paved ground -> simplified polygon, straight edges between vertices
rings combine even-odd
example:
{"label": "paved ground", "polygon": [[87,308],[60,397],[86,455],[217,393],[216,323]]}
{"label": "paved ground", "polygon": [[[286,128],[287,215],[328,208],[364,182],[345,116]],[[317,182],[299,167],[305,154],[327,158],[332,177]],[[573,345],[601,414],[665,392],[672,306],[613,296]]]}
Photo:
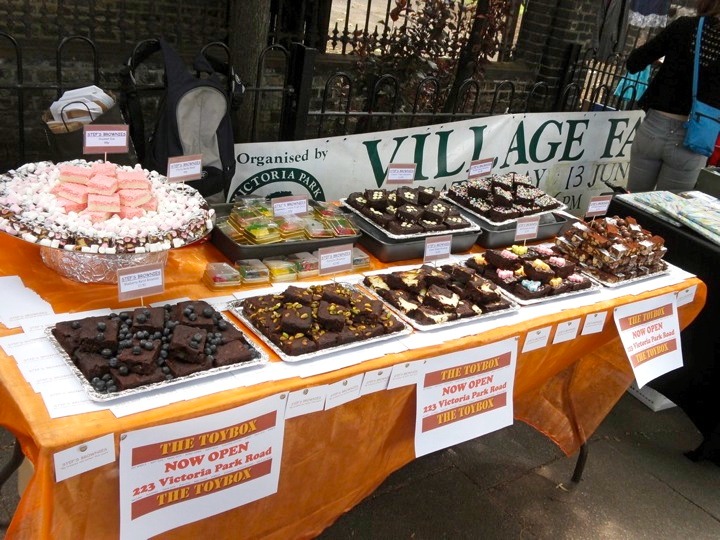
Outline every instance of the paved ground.
{"label": "paved ground", "polygon": [[[700,437],[685,415],[676,408],[655,413],[627,394],[593,436],[589,445],[589,458],[583,479],[576,487],[569,481],[575,462],[574,458],[567,458],[543,436],[521,423],[492,434],[416,460],[394,474],[375,492],[321,535],[321,540],[370,539],[512,539],[519,538],[542,539],[720,539],[720,467],[707,462],[692,463],[682,453],[699,445]],[[0,492],[0,539],[4,538],[4,529],[17,503],[16,481],[14,477]],[[5,463],[10,455],[12,438],[0,428],[0,463]]]}

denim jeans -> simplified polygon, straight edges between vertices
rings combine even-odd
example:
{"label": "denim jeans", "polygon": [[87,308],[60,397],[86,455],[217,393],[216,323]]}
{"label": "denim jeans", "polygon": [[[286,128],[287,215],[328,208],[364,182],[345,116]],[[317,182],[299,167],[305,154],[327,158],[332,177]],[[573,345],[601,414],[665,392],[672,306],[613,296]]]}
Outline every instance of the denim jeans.
{"label": "denim jeans", "polygon": [[629,192],[639,192],[656,190],[685,191],[694,189],[700,170],[706,165],[707,157],[688,150],[683,144],[686,130],[683,121],[667,117],[650,108],[637,131],[631,149],[629,173],[627,188]]}

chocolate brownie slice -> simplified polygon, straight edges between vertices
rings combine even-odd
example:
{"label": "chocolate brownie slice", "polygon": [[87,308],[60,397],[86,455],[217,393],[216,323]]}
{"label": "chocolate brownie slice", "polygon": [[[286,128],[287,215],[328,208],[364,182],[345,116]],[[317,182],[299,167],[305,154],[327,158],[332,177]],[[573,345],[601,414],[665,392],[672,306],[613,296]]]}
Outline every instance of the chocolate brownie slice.
{"label": "chocolate brownie slice", "polygon": [[134,310],[132,314],[132,330],[155,330],[160,329],[164,326],[165,320],[165,315],[166,311],[161,307],[156,307],[152,308],[146,307],[142,307]]}
{"label": "chocolate brownie slice", "polygon": [[402,221],[393,221],[388,224],[387,228],[390,233],[398,235],[404,235],[417,234],[423,232],[423,228],[420,226],[414,223]]}
{"label": "chocolate brownie slice", "polygon": [[78,350],[72,357],[73,361],[78,368],[89,381],[95,377],[101,378],[110,372],[110,366],[108,362],[109,357],[98,354],[100,353],[89,352]]}
{"label": "chocolate brownie slice", "polygon": [[207,333],[204,329],[187,326],[182,324],[175,327],[169,343],[169,356],[182,361],[192,363],[201,363],[204,359],[204,350]]}
{"label": "chocolate brownie slice", "polygon": [[318,307],[317,314],[317,319],[321,326],[327,330],[334,331],[340,331],[345,326],[346,318],[347,306],[343,306],[325,301],[321,301]]}
{"label": "chocolate brownie slice", "polygon": [[213,366],[222,366],[245,362],[255,359],[255,353],[249,348],[247,344],[239,340],[235,340],[218,346],[212,357],[213,357]]}
{"label": "chocolate brownie slice", "polygon": [[280,324],[281,330],[289,334],[303,333],[309,331],[312,325],[312,312],[310,307],[305,306],[294,308],[286,308],[281,311]]}
{"label": "chocolate brownie slice", "polygon": [[124,364],[131,372],[141,374],[150,374],[157,366],[157,360],[160,354],[161,344],[160,340],[133,340],[132,345],[122,349],[118,352],[117,357],[119,364]]}
{"label": "chocolate brownie slice", "polygon": [[185,376],[194,373],[207,370],[213,367],[212,358],[204,357],[202,363],[192,363],[184,362],[178,359],[170,358],[166,359],[165,364],[167,365],[169,373],[176,378]]}

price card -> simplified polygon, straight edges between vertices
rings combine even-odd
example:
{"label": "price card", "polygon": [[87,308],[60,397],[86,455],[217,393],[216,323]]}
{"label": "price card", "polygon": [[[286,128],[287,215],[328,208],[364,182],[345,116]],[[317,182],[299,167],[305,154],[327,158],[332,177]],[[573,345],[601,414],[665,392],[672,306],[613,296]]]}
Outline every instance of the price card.
{"label": "price card", "polygon": [[592,197],[589,202],[587,211],[585,215],[587,217],[594,217],[601,216],[605,215],[607,211],[613,196],[611,195],[605,195],[601,196]]}
{"label": "price card", "polygon": [[553,344],[560,343],[567,341],[574,340],[577,336],[581,318],[579,318],[558,324],[553,340]]}
{"label": "price card", "polygon": [[353,244],[345,244],[343,245],[318,249],[319,269],[319,275],[324,275],[337,272],[352,270],[353,266]]}
{"label": "price card", "polygon": [[327,385],[327,395],[325,403],[325,410],[339,406],[359,398],[364,374],[358,374],[358,375]]}
{"label": "price card", "polygon": [[53,455],[55,469],[56,483],[83,473],[107,464],[112,463],[116,460],[114,437],[112,433],[104,436],[58,452]]}
{"label": "price card", "polygon": [[327,384],[309,388],[289,393],[287,403],[285,414],[286,419],[292,418],[307,414],[324,410],[327,391]]}
{"label": "price card", "polygon": [[471,179],[486,176],[490,174],[493,166],[494,158],[488,158],[484,159],[475,160],[471,161],[469,170],[468,175],[468,179]]}
{"label": "price card", "polygon": [[167,171],[166,175],[169,182],[182,182],[200,179],[202,176],[202,154],[197,154],[193,155],[172,157],[168,158]]}
{"label": "price card", "polygon": [[117,270],[118,286],[118,301],[124,301],[136,298],[140,298],[164,292],[164,265],[161,263],[155,263],[146,265],[125,268]]}
{"label": "price card", "polygon": [[580,335],[585,335],[602,332],[607,316],[607,312],[600,312],[587,315]]}
{"label": "price card", "polygon": [[109,125],[86,124],[83,129],[83,154],[92,154],[123,153],[128,152],[129,146],[129,126],[125,124]]}
{"label": "price card", "polygon": [[388,390],[416,384],[425,360],[421,360],[417,361],[404,363],[393,366],[387,388]]}
{"label": "price card", "polygon": [[360,392],[362,396],[387,389],[392,372],[392,368],[387,368],[365,373]]}
{"label": "price card", "polygon": [[523,346],[522,353],[527,352],[545,347],[548,343],[551,327],[549,326],[541,329],[535,330],[527,333]]}
{"label": "price card", "polygon": [[424,256],[423,258],[424,262],[429,262],[448,258],[450,257],[452,242],[452,235],[444,235],[440,236],[434,236],[426,237],[425,243]]}
{"label": "price card", "polygon": [[414,163],[406,164],[393,163],[389,165],[387,174],[386,183],[394,185],[412,185],[415,178],[416,165]]}
{"label": "price card", "polygon": [[273,215],[277,217],[291,215],[307,213],[308,211],[308,201],[307,196],[294,196],[278,197],[271,200]]}
{"label": "price card", "polygon": [[681,291],[677,293],[677,306],[680,307],[687,304],[691,303],[694,299],[697,287],[698,286],[694,285]]}
{"label": "price card", "polygon": [[614,318],[622,343],[635,375],[637,383],[640,388],[657,377],[683,365],[682,354],[679,339],[680,333],[675,292],[614,308]]}
{"label": "price card", "polygon": [[517,224],[515,234],[515,241],[523,241],[537,238],[539,227],[540,216],[530,216],[517,219]]}

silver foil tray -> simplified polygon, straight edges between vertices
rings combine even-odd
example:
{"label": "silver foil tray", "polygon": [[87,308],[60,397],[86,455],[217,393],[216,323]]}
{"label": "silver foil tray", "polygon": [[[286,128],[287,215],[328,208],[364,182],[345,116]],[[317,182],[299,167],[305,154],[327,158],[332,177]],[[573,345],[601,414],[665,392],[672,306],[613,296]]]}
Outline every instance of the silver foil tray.
{"label": "silver foil tray", "polygon": [[473,316],[431,325],[424,325],[409,316],[389,303],[376,293],[374,289],[363,286],[364,289],[373,297],[383,302],[385,306],[402,320],[418,331],[429,331],[447,328],[473,322],[489,320],[505,315],[516,313],[519,309],[518,304],[507,295],[499,286],[497,291],[508,300],[512,303],[508,308]]}
{"label": "silver foil tray", "polygon": [[[77,367],[68,354],[52,334],[52,327],[46,327],[45,334],[71,370],[79,380],[88,396],[92,401],[103,402],[128,397],[143,395],[153,391],[207,378],[219,374],[238,371],[266,364],[269,360],[267,353],[254,345],[250,339],[246,340],[248,345],[255,355],[254,359],[246,362],[213,368],[170,380],[149,384],[139,387],[107,394],[96,391],[81,371]],[[233,322],[224,317],[226,321],[242,332]]]}
{"label": "silver foil tray", "polygon": [[[461,203],[447,196],[445,192],[443,192],[440,197],[443,200],[453,204],[462,210],[488,224],[497,227],[507,225],[516,224],[519,218],[515,218],[498,222],[493,221],[471,209],[465,206]],[[540,216],[567,209],[567,205],[553,198],[556,201],[560,204],[560,206],[547,210],[525,215],[520,217],[531,217]]]}
{"label": "silver foil tray", "polygon": [[500,288],[505,295],[521,306],[527,306],[545,303],[549,303],[555,301],[596,292],[602,289],[594,280],[588,276],[592,284],[588,288],[576,291],[570,291],[562,294],[545,296],[540,298],[532,299],[523,299],[497,285]]}
{"label": "silver foil tray", "polygon": [[661,262],[664,268],[659,271],[615,282],[611,282],[603,279],[596,275],[593,268],[583,263],[578,263],[583,274],[587,275],[589,278],[603,286],[610,288],[616,288],[625,286],[652,279],[660,276],[669,274],[669,267],[663,260]]}
{"label": "silver foil tray", "polygon": [[[391,233],[386,229],[375,223],[353,207],[348,204],[345,198],[339,200],[344,208],[356,215],[360,219],[370,224],[382,232],[387,237],[394,240],[404,240],[423,239],[427,237],[433,236],[452,235],[464,233],[480,233],[481,229],[479,225],[470,221],[470,226],[458,229],[446,229],[441,231],[425,232],[412,234],[400,235]],[[458,207],[464,210],[464,208]]]}

